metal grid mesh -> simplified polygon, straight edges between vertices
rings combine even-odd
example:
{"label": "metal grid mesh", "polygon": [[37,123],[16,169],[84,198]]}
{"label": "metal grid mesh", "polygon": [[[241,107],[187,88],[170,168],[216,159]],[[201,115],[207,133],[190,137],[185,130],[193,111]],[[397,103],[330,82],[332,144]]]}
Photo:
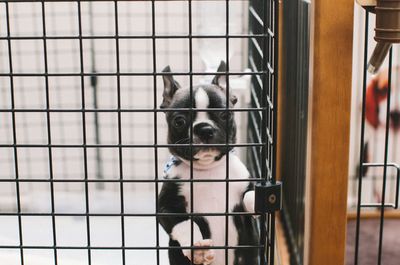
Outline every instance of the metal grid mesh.
{"label": "metal grid mesh", "polygon": [[[201,59],[201,41],[207,40],[224,51],[224,58],[229,58],[227,75],[229,80],[240,75],[251,76],[251,106],[233,110],[239,114],[249,113],[250,139],[234,145],[237,149],[248,149],[250,168],[255,177],[275,181],[276,108],[277,22],[277,6],[274,0],[245,2],[237,1],[207,1],[223,8],[224,33],[206,34],[201,27],[202,19],[201,1],[103,1],[99,2],[81,1],[23,1],[1,1],[0,12],[0,98],[0,166],[1,191],[7,191],[1,203],[0,221],[3,230],[16,231],[13,239],[6,238],[0,242],[0,255],[10,252],[16,254],[10,259],[17,264],[28,264],[40,255],[42,264],[68,264],[65,260],[74,260],[78,264],[102,264],[102,259],[112,259],[114,264],[125,264],[146,256],[151,264],[163,264],[167,248],[158,227],[157,200],[162,165],[167,155],[166,130],[159,104],[161,95],[161,69],[173,61],[174,75],[188,85],[196,83],[206,76]],[[260,245],[255,247],[261,249],[260,264],[274,264],[274,214],[262,216],[262,235]],[[139,242],[135,240],[138,227],[149,230],[150,240]],[[250,72],[242,71],[247,61],[241,54],[248,44]],[[247,4],[250,10],[250,33],[244,20]],[[68,225],[70,218],[78,218],[80,227]],[[228,219],[232,214],[227,212],[217,214]],[[225,252],[232,247],[226,245],[221,247]],[[239,30],[231,27],[231,23],[237,23]],[[65,238],[62,229],[72,235]],[[227,190],[229,185],[228,175],[225,181]]]}
{"label": "metal grid mesh", "polygon": [[[368,264],[385,264],[385,248],[390,248],[385,242],[385,234],[390,232],[384,229],[387,211],[398,211],[400,168],[398,158],[398,143],[399,131],[396,116],[399,110],[399,78],[397,66],[398,62],[398,47],[393,46],[383,66],[383,70],[376,76],[370,75],[367,71],[367,61],[372,52],[373,46],[373,29],[375,25],[375,16],[358,7],[356,14],[363,20],[360,24],[356,19],[356,26],[364,30],[355,34],[360,35],[359,45],[357,40],[355,46],[364,46],[358,59],[356,53],[354,82],[356,91],[353,97],[361,103],[361,108],[353,114],[353,119],[357,121],[357,125],[353,125],[353,142],[353,146],[359,150],[351,150],[349,195],[350,209],[356,210],[356,216],[354,234],[350,236],[355,238],[355,248],[348,251],[348,264],[361,264],[363,255],[374,256],[374,260]],[[378,221],[379,227],[376,231],[377,237],[370,235],[374,240],[365,240],[362,227],[365,223],[363,217],[367,213],[378,213]],[[373,93],[383,88],[380,96],[385,99],[379,104],[375,106],[377,113],[371,113],[371,101],[374,97]],[[367,244],[371,246],[376,246],[376,253],[361,253],[361,244]],[[387,79],[387,83],[382,86],[380,84],[374,88],[371,84],[379,78]],[[370,114],[379,114],[375,123]]]}
{"label": "metal grid mesh", "polygon": [[[264,109],[260,112],[249,112],[249,123],[250,127],[249,138],[249,142],[266,142],[266,144],[259,147],[254,147],[249,150],[247,161],[251,164],[252,174],[258,178],[266,178],[275,184],[276,162],[276,150],[275,145],[276,141],[277,119],[277,71],[278,51],[277,47],[278,41],[277,34],[278,30],[278,4],[274,1],[254,1],[249,8],[250,14],[250,34],[262,34],[264,38],[251,38],[249,42],[249,67],[255,72],[266,71],[266,74],[252,76],[251,99],[251,106]],[[266,234],[266,237],[262,236],[260,244],[269,246],[266,249],[266,261],[262,255],[261,264],[273,264],[274,259],[275,213],[262,217],[261,223],[266,222],[266,232],[263,224],[261,227],[261,235]]]}

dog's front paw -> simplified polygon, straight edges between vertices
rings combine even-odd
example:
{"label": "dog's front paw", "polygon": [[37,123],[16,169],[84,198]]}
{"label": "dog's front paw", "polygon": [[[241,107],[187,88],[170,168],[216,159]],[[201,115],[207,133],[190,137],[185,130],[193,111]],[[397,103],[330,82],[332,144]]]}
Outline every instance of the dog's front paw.
{"label": "dog's front paw", "polygon": [[[207,265],[211,264],[214,260],[214,251],[211,249],[200,248],[202,249],[195,249],[193,250],[193,254],[192,256],[192,251],[189,249],[185,249],[183,252],[186,257],[191,261],[193,257],[193,259],[192,263],[198,265]],[[212,245],[212,240],[210,239],[205,239],[199,241],[195,243],[194,244],[195,247],[211,247]]]}
{"label": "dog's front paw", "polygon": [[255,200],[255,191],[253,190],[249,191],[247,191],[244,195],[243,201],[244,205],[246,211],[250,212],[254,212]]}
{"label": "dog's front paw", "polygon": [[[249,191],[247,191],[244,195],[243,201],[245,210],[248,212],[253,213],[255,212],[255,191],[253,190]],[[259,217],[259,215],[253,215],[254,219],[255,218]]]}

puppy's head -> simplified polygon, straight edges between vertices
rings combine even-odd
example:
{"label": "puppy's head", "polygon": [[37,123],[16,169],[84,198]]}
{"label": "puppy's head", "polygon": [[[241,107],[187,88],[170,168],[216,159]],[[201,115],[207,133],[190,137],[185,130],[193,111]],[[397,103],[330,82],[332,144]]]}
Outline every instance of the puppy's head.
{"label": "puppy's head", "polygon": [[[210,85],[198,85],[191,88],[182,88],[174,79],[168,66],[162,71],[166,73],[163,77],[164,84],[163,101],[160,108],[178,109],[175,111],[170,111],[166,112],[166,118],[168,125],[168,144],[189,144],[191,137],[191,128],[193,128],[193,144],[225,144],[228,139],[228,143],[234,143],[236,139],[236,126],[232,112],[211,110],[217,108],[226,108],[228,103],[231,109],[237,100],[235,96],[230,96],[229,102],[227,102],[226,89],[226,78],[224,74],[216,75]],[[229,151],[226,147],[221,146],[217,147],[192,147],[192,152],[189,146],[176,146],[169,148],[170,152],[174,155],[186,160],[193,160],[202,165],[206,165],[218,160]],[[217,72],[226,72],[226,66],[222,61]],[[193,107],[192,113],[188,110],[191,106]]]}

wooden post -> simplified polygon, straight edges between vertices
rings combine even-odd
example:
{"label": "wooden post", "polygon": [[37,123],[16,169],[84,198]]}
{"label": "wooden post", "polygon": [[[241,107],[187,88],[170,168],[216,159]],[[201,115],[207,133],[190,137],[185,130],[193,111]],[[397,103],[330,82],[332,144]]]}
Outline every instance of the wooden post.
{"label": "wooden post", "polygon": [[321,0],[312,2],[311,40],[309,118],[307,157],[306,217],[305,238],[305,265],[344,265],[345,253],[346,222],[349,146],[352,66],[353,18],[354,1],[348,0]]}

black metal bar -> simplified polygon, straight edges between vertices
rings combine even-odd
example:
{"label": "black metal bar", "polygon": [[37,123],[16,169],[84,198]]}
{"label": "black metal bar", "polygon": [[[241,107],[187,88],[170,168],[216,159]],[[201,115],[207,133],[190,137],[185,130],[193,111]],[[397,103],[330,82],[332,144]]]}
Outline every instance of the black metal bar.
{"label": "black metal bar", "polygon": [[[16,184],[16,193],[17,211],[19,239],[19,244],[22,245],[23,243],[22,224],[21,209],[21,205],[20,186],[18,182],[19,178],[18,157],[18,151],[16,146],[17,142],[16,121],[15,113],[12,113],[12,128],[13,140],[14,168]],[[14,81],[13,76],[10,76],[10,94],[11,108],[14,109],[15,107],[15,98]],[[8,51],[8,59],[9,69],[10,73],[13,73],[12,48],[11,41],[9,38],[7,39]],[[9,5],[6,1],[6,10],[7,32],[7,37],[11,36],[10,25],[10,16]],[[20,247],[20,259],[21,265],[25,264],[24,254],[24,250]]]}
{"label": "black metal bar", "polygon": [[399,207],[400,186],[399,187],[400,183],[400,167],[398,166],[397,166],[396,185],[395,202],[395,209],[398,209]]}
{"label": "black metal bar", "polygon": [[[216,34],[210,35],[203,35],[193,34],[191,37],[194,39],[223,39],[227,38],[230,39],[242,39],[259,38],[263,38],[264,35],[260,34],[240,34],[220,35]],[[67,35],[65,36],[16,36],[4,37],[0,37],[0,40],[5,40],[9,39],[14,40],[40,40],[44,39],[61,40],[66,40],[75,39],[77,40],[81,37],[77,36],[73,36]],[[157,35],[153,36],[149,35],[119,35],[118,38],[121,39],[182,39],[188,39],[190,35]],[[96,35],[84,35],[80,38],[85,39],[93,40],[98,39],[114,39],[117,37],[114,35]]]}
{"label": "black metal bar", "polygon": [[[174,179],[156,179],[158,180],[150,179],[107,179],[103,180],[93,179],[87,179],[89,180],[83,179],[17,179],[19,180],[13,179],[0,179],[0,182],[6,182],[4,183],[15,182],[43,182],[66,183],[85,183],[83,182],[96,183],[100,182],[109,183],[117,183],[121,182],[132,183],[153,183],[155,182],[162,183],[173,182],[171,183],[191,182],[190,180],[186,180],[184,179],[180,180]],[[195,179],[191,181],[193,182],[213,182],[217,183],[222,182],[249,182],[248,177],[243,179],[230,179],[232,180],[224,179],[216,179],[218,180],[210,179]],[[253,180],[254,182],[257,180]]]}
{"label": "black metal bar", "polygon": [[[369,16],[368,12],[365,12],[365,27],[364,50],[363,74],[363,84],[362,91],[363,89],[362,104],[361,130],[360,141],[360,156],[359,165],[361,166],[364,161],[364,143],[365,123],[366,101],[366,92],[367,84],[366,86],[367,78],[367,67],[368,45],[368,32]],[[354,265],[358,265],[359,240],[360,227],[361,207],[362,180],[363,176],[362,175],[362,170],[359,170],[358,175],[358,187],[357,210],[356,228],[355,241],[355,248],[354,261]]]}
{"label": "black metal bar", "polygon": [[[149,213],[137,213],[133,214],[127,213],[122,214],[112,213],[55,213],[54,214],[48,213],[26,213],[24,212],[19,214],[22,216],[53,216],[51,215],[58,216],[86,216],[105,217],[109,216],[110,217],[118,217],[122,216],[137,217],[146,217],[169,216],[181,216],[185,217],[204,216],[241,216],[260,215],[255,213],[242,212],[228,213],[206,213],[208,212],[202,213],[155,213],[157,214]],[[19,215],[18,213],[0,213],[0,216],[14,216]]]}
{"label": "black metal bar", "polygon": [[[178,246],[180,247],[155,247],[151,246],[135,247],[102,247],[88,246],[84,247],[76,246],[20,246],[6,245],[0,248],[11,249],[58,249],[81,250],[87,250],[85,249],[94,250],[122,250],[120,249],[129,250],[158,250],[181,249],[189,249],[193,250],[198,249],[204,249],[204,247],[192,246],[184,247]],[[253,249],[260,248],[260,246],[240,245],[241,246],[227,247],[232,250],[239,249]],[[226,249],[226,246],[214,246],[212,247],[207,247],[207,249],[213,249],[222,250]]]}
{"label": "black metal bar", "polygon": [[[89,180],[88,175],[88,161],[87,148],[86,146],[87,142],[86,119],[86,113],[82,111],[82,136],[83,142],[84,148],[83,146],[84,166],[84,180]],[[88,216],[90,208],[88,182],[85,182],[84,190],[85,196],[85,209],[86,233],[87,245],[91,247],[90,221],[90,217]],[[85,95],[85,82],[83,74],[80,79],[81,91],[81,108],[84,109],[86,108]],[[84,69],[83,40],[81,37],[79,40],[79,48],[80,68],[80,72],[83,73]],[[82,21],[81,2],[77,2],[78,18],[78,25],[79,35],[82,36]],[[91,265],[92,258],[91,257],[91,249],[87,248],[88,265]]]}
{"label": "black metal bar", "polygon": [[[253,43],[262,59],[262,71],[265,71],[269,60],[268,55],[268,50],[269,40],[267,36],[267,29],[269,25],[267,22],[270,14],[268,7],[270,0],[262,1],[262,9],[263,23],[261,24],[263,33],[262,44],[262,49],[254,39],[252,39]],[[269,256],[269,250],[267,246],[269,240],[268,235],[268,230],[266,226],[268,223],[267,216],[265,213],[261,215],[260,222],[260,245],[264,246],[260,255],[260,260],[262,265],[267,265]],[[268,170],[267,159],[267,152],[269,147],[266,142],[261,148],[261,155],[260,159],[261,163],[261,172],[262,184],[266,185],[267,178],[266,174]],[[267,134],[268,122],[267,124],[268,109],[266,108],[262,111],[261,120],[261,128],[259,128],[261,133],[261,141],[267,138]],[[261,78],[262,83],[261,86],[261,106],[266,107],[265,104],[267,101],[267,88],[268,84],[267,82],[268,74],[266,71]]]}
{"label": "black metal bar", "polygon": [[395,209],[395,207],[396,207],[394,203],[385,203],[383,206],[382,203],[363,203],[359,206],[362,208],[380,208],[378,209],[385,208],[391,208]]}
{"label": "black metal bar", "polygon": [[[26,77],[34,76],[38,76],[42,77],[47,76],[53,76],[58,77],[65,76],[69,77],[78,76],[115,76],[118,74],[114,72],[104,72],[90,73],[92,72],[75,73],[70,73],[12,73],[14,74],[8,73],[0,73],[0,77],[7,77],[11,76],[20,77],[28,76]],[[213,73],[195,72],[189,71],[191,72],[176,72],[166,73],[158,72],[154,73],[144,72],[123,72],[117,73],[121,76],[154,76],[152,75],[161,76],[165,75],[184,76],[208,76],[217,74],[218,73]],[[234,72],[226,73],[222,72],[218,74],[224,74],[231,76],[233,75],[236,76],[248,75],[252,76],[257,75],[264,74],[268,71],[261,72],[257,72],[254,71],[250,72]]]}
{"label": "black metal bar", "polygon": [[[193,69],[193,59],[192,26],[192,0],[188,0],[188,25],[189,57],[189,72],[192,73]],[[189,73],[190,105],[190,122],[191,120],[189,135],[190,133],[190,154],[193,155],[193,120],[194,114],[193,116],[194,105],[193,82],[193,75]],[[193,197],[194,189],[194,174],[193,161],[191,158],[190,163],[190,213],[193,214],[194,212],[194,195]],[[191,241],[191,246],[194,246],[194,230],[193,228],[194,224],[193,217],[190,217],[191,230],[190,235]],[[194,253],[193,249],[191,249],[191,259],[193,262]]]}
{"label": "black metal bar", "polygon": [[[183,112],[186,111],[190,111],[190,108],[183,108],[179,109],[175,108],[163,109],[144,109],[140,108],[130,109],[76,109],[50,109],[52,108],[46,109],[25,109],[18,108],[14,109],[0,109],[0,112],[58,112],[66,112],[64,113],[73,112],[77,113],[82,112],[88,112],[92,113],[105,112],[109,113],[116,112],[124,112],[131,113],[140,112],[138,113],[145,112],[174,112],[179,110]],[[266,110],[266,107],[258,107],[252,108],[250,107],[248,108],[230,109],[231,112],[253,112]],[[216,108],[210,109],[196,108],[195,112],[206,111],[213,112],[217,112],[224,111],[226,108]]]}
{"label": "black metal bar", "polygon": [[383,176],[382,193],[381,198],[380,219],[379,234],[378,255],[378,259],[377,264],[380,265],[382,262],[382,257],[383,235],[384,221],[385,203],[387,172],[388,156],[389,140],[390,116],[391,94],[392,84],[391,86],[392,80],[392,73],[391,68],[392,70],[393,50],[392,46],[389,53],[389,60],[388,83],[387,98],[386,113],[385,136],[384,166],[383,171]]}
{"label": "black metal bar", "polygon": [[[278,65],[279,61],[278,59],[279,51],[278,46],[279,48],[279,8],[280,2],[277,0],[273,0],[273,5],[274,9],[271,13],[271,20],[273,23],[273,37],[272,35],[274,45],[272,49],[273,49],[273,70],[269,72],[273,75],[273,85],[272,89],[273,93],[273,101],[274,107],[271,111],[273,112],[272,135],[272,140],[273,144],[271,145],[272,151],[272,158],[271,181],[274,185],[276,182],[277,144],[277,128],[278,118],[277,114],[278,106]],[[270,250],[270,264],[273,264],[275,259],[275,213],[271,214],[270,238],[270,242],[269,246]],[[270,67],[270,64],[267,65]]]}
{"label": "black metal bar", "polygon": [[[48,158],[49,164],[49,177],[51,181],[54,177],[53,176],[53,159],[52,150],[51,143],[52,145],[51,136],[51,121],[50,112],[46,112],[47,132],[48,153],[49,159]],[[45,4],[43,0],[41,3],[42,21],[42,25],[43,35],[46,36],[46,27]],[[47,110],[50,106],[49,85],[48,76],[45,76],[45,87],[46,107]],[[44,61],[44,70],[46,74],[48,71],[47,44],[46,39],[43,39]],[[51,209],[51,213],[55,213],[54,190],[54,183],[50,181],[50,189]],[[53,214],[51,223],[52,225],[52,232],[53,246],[57,245],[56,228],[55,220],[55,216]],[[58,250],[54,249],[54,259],[55,265],[59,264],[58,263],[57,251]]]}
{"label": "black metal bar", "polygon": [[[36,2],[36,0],[0,0],[0,3],[15,2]],[[72,0],[45,0],[45,2],[69,2]],[[156,2],[162,2],[167,1],[174,2],[180,2],[184,0],[154,0]],[[109,0],[98,0],[95,2],[109,2]],[[119,0],[117,1],[124,2],[129,2],[133,0],[130,0]],[[93,0],[91,0],[78,0],[81,2],[89,2]],[[236,1],[240,2],[245,0],[229,0],[232,1]],[[151,1],[149,0],[134,0],[135,1]],[[221,1],[226,1],[224,0],[212,0],[216,2]],[[192,0],[195,1],[203,1],[201,0]]]}
{"label": "black metal bar", "polygon": [[[157,77],[155,74],[157,71],[156,44],[157,44],[155,36],[156,36],[156,17],[155,13],[156,11],[155,6],[155,2],[156,1],[152,0],[151,5],[151,9],[152,41],[153,71],[153,108],[154,114],[153,118],[154,124],[153,123],[154,133],[154,144],[157,145],[158,141],[157,112],[155,111],[158,107],[157,98]],[[155,184],[155,204],[156,214],[158,213],[159,205],[158,197],[159,189],[158,182],[159,184],[158,171],[158,149],[159,148],[155,147],[154,152],[155,161],[154,165],[155,179],[154,178]],[[160,243],[159,234],[159,216],[156,216],[156,247],[159,247]],[[160,253],[158,248],[156,254],[157,265],[161,264],[160,263]]]}
{"label": "black metal bar", "polygon": [[[225,179],[226,177],[225,194],[225,212],[230,212],[229,203],[229,179],[230,181],[229,173],[230,175],[229,168],[229,157],[230,153],[228,147],[226,150],[226,163],[225,167],[226,173]],[[225,75],[226,81],[226,110],[227,115],[229,114],[230,94],[229,75]],[[227,37],[229,34],[229,0],[225,0],[225,24],[226,22],[225,33]],[[226,72],[230,72],[229,51],[229,39],[230,38],[226,37],[225,42],[226,47],[225,52]],[[229,245],[229,216],[225,216],[225,246],[228,247]],[[225,140],[227,145],[229,142],[229,119],[226,119],[225,127],[226,133],[227,131]],[[228,248],[225,248],[225,265],[229,265],[229,257]]]}
{"label": "black metal bar", "polygon": [[[394,203],[384,204],[384,207],[390,207],[394,209],[398,209],[399,201],[399,193],[400,185],[399,187],[400,181],[400,165],[393,163],[388,163],[387,162],[386,167],[391,167],[395,169],[396,169],[396,174],[395,195],[395,199]],[[372,167],[385,167],[385,163],[363,163],[362,166],[363,168]],[[359,207],[379,207],[380,203],[364,203]]]}
{"label": "black metal bar", "polygon": [[[82,147],[87,148],[116,148],[120,147],[127,148],[143,148],[156,147],[160,148],[177,147],[191,146],[191,144],[103,144],[99,145],[81,144],[40,144],[0,144],[0,147],[10,148],[14,147],[37,148],[44,148],[48,147],[59,148],[78,148]],[[250,143],[248,144],[192,144],[193,147],[241,147],[262,146],[264,143]]]}
{"label": "black metal bar", "polygon": [[[120,71],[120,60],[119,37],[119,31],[118,8],[118,4],[117,0],[114,0],[114,14],[115,32],[116,36],[115,40],[116,48],[116,59],[117,81],[117,106],[118,110],[121,108],[121,85],[119,73]],[[123,215],[125,211],[124,204],[124,188],[123,181],[124,177],[123,166],[123,156],[122,147],[119,147],[118,150],[119,174],[119,179],[121,180],[119,188],[120,190],[120,211]],[[124,248],[125,246],[125,218],[121,215],[121,234],[122,256],[122,264],[125,265],[126,263],[126,252]],[[122,130],[121,113],[122,112],[118,111],[118,143],[120,146],[122,143]],[[98,128],[95,129],[98,130]]]}

